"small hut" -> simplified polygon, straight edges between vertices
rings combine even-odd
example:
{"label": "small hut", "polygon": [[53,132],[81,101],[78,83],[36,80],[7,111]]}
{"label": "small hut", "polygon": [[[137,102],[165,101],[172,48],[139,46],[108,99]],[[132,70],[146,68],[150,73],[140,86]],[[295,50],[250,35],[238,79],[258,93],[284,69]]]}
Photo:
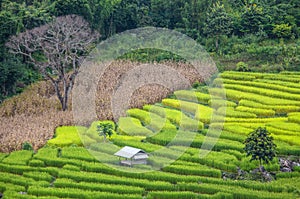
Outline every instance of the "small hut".
{"label": "small hut", "polygon": [[132,147],[126,146],[120,150],[113,155],[120,157],[120,164],[123,165],[132,166],[138,164],[147,164],[147,159],[149,158],[148,154],[144,151],[140,149]]}

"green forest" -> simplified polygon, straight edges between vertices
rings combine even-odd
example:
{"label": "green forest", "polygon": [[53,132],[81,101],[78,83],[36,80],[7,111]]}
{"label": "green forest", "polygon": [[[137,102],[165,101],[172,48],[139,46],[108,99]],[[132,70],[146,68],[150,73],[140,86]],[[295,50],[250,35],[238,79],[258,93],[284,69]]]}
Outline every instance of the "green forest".
{"label": "green forest", "polygon": [[[191,37],[204,46],[214,59],[220,71],[229,70],[268,72],[279,72],[285,70],[300,70],[299,40],[300,32],[300,0],[294,0],[217,0],[174,0],[170,1],[158,0],[44,0],[40,1],[32,0],[0,0],[0,7],[0,85],[0,102],[6,98],[21,92],[26,86],[42,78],[40,74],[32,65],[27,63],[25,57],[12,55],[5,45],[11,36],[16,35],[26,30],[35,28],[52,21],[55,17],[73,14],[79,15],[89,22],[90,27],[100,33],[100,41],[118,33],[128,30],[147,26],[162,27],[178,31]],[[164,53],[157,56],[155,52],[150,52],[151,56],[139,56],[141,51],[133,52],[130,57],[139,61],[148,61],[147,59],[158,61],[171,58],[170,54]]]}

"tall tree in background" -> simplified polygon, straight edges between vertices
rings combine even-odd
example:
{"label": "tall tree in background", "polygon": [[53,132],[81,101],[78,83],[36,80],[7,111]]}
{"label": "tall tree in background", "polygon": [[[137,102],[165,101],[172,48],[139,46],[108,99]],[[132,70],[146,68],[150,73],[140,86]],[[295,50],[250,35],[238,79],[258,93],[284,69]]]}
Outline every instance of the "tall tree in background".
{"label": "tall tree in background", "polygon": [[223,4],[220,4],[220,2],[217,2],[210,8],[207,14],[207,18],[205,24],[204,32],[206,33],[208,37],[214,37],[215,39],[215,43],[216,51],[218,51],[219,45],[219,37],[222,35],[229,35],[232,31],[232,22],[231,18],[226,11]]}
{"label": "tall tree in background", "polygon": [[61,17],[57,17],[52,23],[35,28],[31,30],[28,30],[16,36],[11,37],[9,41],[6,45],[10,48],[12,53],[21,55],[27,58],[28,62],[32,63],[41,73],[45,78],[51,81],[55,89],[58,98],[62,106],[63,111],[67,110],[68,106],[68,97],[74,83],[75,78],[78,73],[80,63],[88,51],[90,46],[96,41],[99,36],[98,32],[93,32],[86,21],[83,18],[76,15],[68,15]]}

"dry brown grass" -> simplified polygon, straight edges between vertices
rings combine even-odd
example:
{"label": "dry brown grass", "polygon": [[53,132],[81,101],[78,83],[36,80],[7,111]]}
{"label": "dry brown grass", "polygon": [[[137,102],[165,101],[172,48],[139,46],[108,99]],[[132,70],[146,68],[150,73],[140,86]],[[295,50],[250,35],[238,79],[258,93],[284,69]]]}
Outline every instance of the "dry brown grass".
{"label": "dry brown grass", "polygon": [[[0,107],[0,151],[5,152],[9,152],[15,150],[20,149],[23,143],[27,141],[31,143],[36,150],[44,145],[48,139],[52,138],[56,127],[63,125],[70,125],[74,124],[73,119],[73,115],[71,110],[64,112],[60,111],[60,105],[57,99],[53,88],[50,82],[45,81],[41,81],[29,87],[21,94],[5,101]],[[124,74],[140,64],[128,61],[116,61],[109,66],[105,71],[103,78],[99,81],[97,90],[96,112],[99,119],[114,119],[111,109],[111,101],[112,93],[117,89],[121,82]],[[151,104],[159,101],[164,98],[176,89],[181,89],[181,84],[174,82],[174,87],[169,89],[157,84],[146,85],[136,90],[133,94],[130,100],[130,107],[141,107],[145,104]],[[168,62],[164,63],[178,71],[192,83],[196,81],[202,80],[196,70],[188,64],[182,63],[175,63]],[[213,71],[207,71],[208,74]]]}

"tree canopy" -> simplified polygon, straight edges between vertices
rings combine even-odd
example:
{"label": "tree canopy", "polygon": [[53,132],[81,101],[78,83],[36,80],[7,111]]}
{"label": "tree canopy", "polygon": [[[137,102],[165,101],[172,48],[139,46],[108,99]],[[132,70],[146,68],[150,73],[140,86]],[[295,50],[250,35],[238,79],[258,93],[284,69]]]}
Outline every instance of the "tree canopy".
{"label": "tree canopy", "polygon": [[257,160],[261,163],[260,164],[261,166],[264,161],[264,163],[268,163],[273,160],[273,159],[276,155],[276,144],[274,144],[273,139],[273,138],[268,131],[264,128],[259,127],[259,128],[249,134],[245,141],[245,145],[244,150],[246,151],[247,155],[247,156],[251,156],[251,157],[250,161]]}

